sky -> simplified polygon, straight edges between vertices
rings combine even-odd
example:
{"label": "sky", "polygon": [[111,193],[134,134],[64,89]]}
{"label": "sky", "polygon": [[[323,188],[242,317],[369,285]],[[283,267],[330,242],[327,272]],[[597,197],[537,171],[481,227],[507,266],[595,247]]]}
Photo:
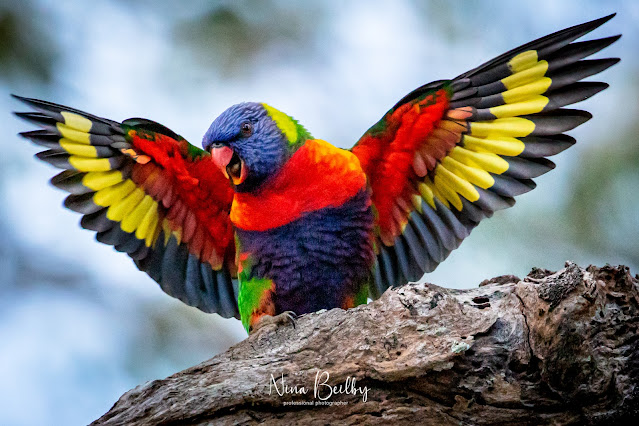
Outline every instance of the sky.
{"label": "sky", "polygon": [[[95,241],[93,235],[78,226],[79,216],[62,208],[63,193],[46,183],[56,171],[31,157],[39,150],[15,135],[31,128],[9,113],[22,107],[8,96],[12,93],[53,101],[115,120],[141,116],[160,122],[198,146],[211,121],[230,105],[244,101],[264,101],[297,118],[314,136],[348,148],[403,95],[428,81],[454,77],[507,50],[554,31],[615,12],[619,14],[589,38],[623,33],[622,39],[597,57],[619,56],[623,61],[599,77],[612,86],[579,106],[594,114],[594,119],[572,132],[579,144],[556,157],[557,169],[537,179],[538,189],[519,198],[515,208],[498,213],[475,231],[426,281],[452,288],[472,288],[484,279],[504,274],[526,275],[534,266],[557,270],[569,259],[581,265],[628,264],[635,274],[639,265],[639,211],[636,121],[639,112],[637,70],[639,3],[631,1],[507,1],[425,2],[416,0],[324,2],[245,2],[192,0],[179,3],[138,0],[63,1],[29,0],[1,4],[0,58],[6,65],[0,75],[0,120],[4,134],[0,164],[0,333],[0,425],[86,424],[105,413],[123,392],[146,381],[161,378],[205,360],[246,337],[239,322],[201,313],[167,296],[125,256]],[[11,26],[9,16],[21,25]]]}

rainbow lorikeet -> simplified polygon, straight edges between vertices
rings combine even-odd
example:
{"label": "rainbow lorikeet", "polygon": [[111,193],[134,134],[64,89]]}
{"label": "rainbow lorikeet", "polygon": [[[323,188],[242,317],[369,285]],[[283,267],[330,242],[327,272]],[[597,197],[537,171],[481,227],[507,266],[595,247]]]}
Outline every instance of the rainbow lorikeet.
{"label": "rainbow lorikeet", "polygon": [[167,128],[150,120],[133,118],[120,123],[44,101],[17,97],[36,111],[16,114],[42,128],[21,135],[48,149],[36,157],[64,170],[52,179],[52,184],[71,193],[64,206],[82,214],[81,227],[97,232],[97,240],[126,253],[169,294],[204,311],[241,319],[248,332],[264,319],[291,311],[297,314],[338,307],[347,309],[378,297],[389,287],[414,281],[436,268],[484,218],[515,203],[514,197],[536,187],[532,180],[555,167],[547,158],[573,145],[576,141],[564,133],[592,118],[586,111],[562,108],[588,98],[607,87],[605,83],[579,81],[613,66],[619,59],[583,60],[618,40],[618,36],[582,42],[573,42],[611,19],[612,15],[549,35],[517,48],[455,78],[428,83],[405,96],[362,136],[352,150],[343,150],[313,136],[293,118],[264,103],[242,103],[231,107],[214,120],[203,139],[201,150]]}

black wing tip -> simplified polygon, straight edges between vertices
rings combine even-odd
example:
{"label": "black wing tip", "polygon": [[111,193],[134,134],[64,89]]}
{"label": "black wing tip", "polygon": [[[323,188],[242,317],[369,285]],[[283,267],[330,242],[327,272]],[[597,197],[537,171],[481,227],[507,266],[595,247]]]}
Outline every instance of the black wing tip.
{"label": "black wing tip", "polygon": [[69,162],[69,154],[51,149],[49,150],[40,152],[34,155],[38,159],[60,169],[64,169],[68,170],[74,168]]}
{"label": "black wing tip", "polygon": [[44,129],[38,129],[36,130],[27,131],[18,133],[18,136],[31,141],[34,142],[38,140],[44,139],[52,137],[56,138],[60,137]]}
{"label": "black wing tip", "polygon": [[[545,40],[551,40],[560,37],[566,36],[570,34],[573,40],[580,38],[612,19],[616,14],[616,12],[605,16],[560,30],[540,39],[534,41],[528,44],[531,44]],[[610,45],[621,37],[621,35],[617,35],[615,36],[608,37],[604,40],[610,40]]]}
{"label": "black wing tip", "polygon": [[556,168],[556,164],[552,161],[546,158],[540,158],[535,160],[540,164],[549,168],[549,170],[547,171],[553,170]]}
{"label": "black wing tip", "polygon": [[[581,94],[583,96],[572,103],[576,103],[591,97],[600,92],[610,87],[609,83],[603,82],[582,81],[580,82],[574,83],[563,88],[566,91],[573,91],[577,95]],[[557,92],[559,92],[563,89],[558,89]],[[550,95],[552,97],[552,91]]]}
{"label": "black wing tip", "polygon": [[616,16],[616,12],[615,12],[605,16],[580,24],[573,26],[564,31],[570,32],[575,31],[576,33],[580,33],[579,37],[581,37],[601,26]]}
{"label": "black wing tip", "polygon": [[13,112],[13,114],[20,118],[24,118],[27,119],[33,117],[41,117],[44,115],[38,112]]}
{"label": "black wing tip", "polygon": [[601,61],[605,63],[605,67],[604,70],[615,65],[621,61],[621,58],[613,57],[614,58],[609,58],[601,59]]}
{"label": "black wing tip", "polygon": [[[569,44],[573,41],[580,38],[601,26],[614,17],[617,13],[615,13],[593,20],[566,28],[552,33],[524,44],[506,52],[479,66],[460,75],[453,79],[454,82],[464,78],[468,78],[479,75],[489,69],[501,63],[517,54],[530,49],[538,50],[541,48],[546,48],[558,43],[557,49]],[[621,35],[611,37],[610,45],[617,40]]]}
{"label": "black wing tip", "polygon": [[612,13],[606,16],[600,18],[593,21],[591,22],[601,21],[602,24],[608,21],[614,17],[615,17],[617,13],[615,12]]}
{"label": "black wing tip", "polygon": [[556,115],[558,119],[565,119],[572,122],[576,125],[567,130],[572,130],[572,129],[581,125],[593,118],[592,113],[584,110],[563,108],[558,110],[550,114]]}
{"label": "black wing tip", "polygon": [[592,114],[588,111],[577,109],[562,108],[557,110],[549,115],[539,114],[540,117],[547,116],[560,116],[564,117],[568,116],[573,117],[579,117],[587,120],[592,118]]}
{"label": "black wing tip", "polygon": [[594,30],[593,29],[597,28],[610,20],[614,17],[616,16],[616,12],[613,12],[613,13],[581,24],[574,26],[575,29],[581,27],[585,28],[587,27],[592,29],[588,31]]}
{"label": "black wing tip", "polygon": [[573,45],[597,45],[597,48],[591,53],[588,56],[592,55],[610,46],[616,42],[621,38],[622,38],[622,34],[617,34],[615,35],[601,38],[573,43]]}
{"label": "black wing tip", "polygon": [[10,96],[15,99],[30,106],[38,100],[34,98],[25,97],[11,93]]}
{"label": "black wing tip", "polygon": [[567,129],[566,131],[571,130],[585,123],[594,117],[591,112],[582,110],[564,109],[565,113],[564,117],[570,121],[571,117],[573,126]]}
{"label": "black wing tip", "polygon": [[582,117],[584,120],[584,122],[589,120],[593,118],[593,114],[587,111],[577,110],[572,110],[574,115]]}
{"label": "black wing tip", "polygon": [[30,140],[37,135],[35,135],[33,133],[38,131],[24,131],[26,132],[22,132],[18,133],[18,136]]}
{"label": "black wing tip", "polygon": [[52,117],[59,117],[60,112],[65,111],[74,112],[89,118],[89,114],[58,104],[38,99],[32,98],[28,98],[19,96],[12,94],[11,96],[30,107],[39,112],[45,115]]}
{"label": "black wing tip", "polygon": [[606,37],[600,40],[606,40],[608,46],[614,43],[620,39],[621,37],[622,39],[622,34],[617,34],[617,35]]}
{"label": "black wing tip", "polygon": [[43,119],[50,119],[50,117],[46,115],[39,112],[15,112],[14,110],[13,114],[17,117],[21,119],[31,123],[40,124]]}
{"label": "black wing tip", "polygon": [[10,94],[10,96],[19,101],[35,109],[41,109],[42,107],[42,101],[39,100],[34,98],[23,97],[18,95],[12,94]]}

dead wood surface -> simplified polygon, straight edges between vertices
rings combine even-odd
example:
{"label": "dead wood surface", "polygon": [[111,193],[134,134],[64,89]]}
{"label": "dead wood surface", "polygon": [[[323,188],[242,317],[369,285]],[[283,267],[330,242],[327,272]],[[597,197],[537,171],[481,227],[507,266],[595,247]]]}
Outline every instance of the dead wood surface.
{"label": "dead wood surface", "polygon": [[[533,425],[546,424],[639,424],[639,282],[626,267],[581,268],[570,262],[557,273],[535,268],[523,281],[511,275],[482,282],[479,288],[464,290],[445,289],[431,284],[412,284],[387,291],[378,301],[346,311],[337,309],[302,316],[293,326],[267,326],[213,359],[162,380],[151,381],[128,392],[94,425],[271,424],[422,424],[426,425],[493,424]],[[313,394],[318,373],[318,393]]]}

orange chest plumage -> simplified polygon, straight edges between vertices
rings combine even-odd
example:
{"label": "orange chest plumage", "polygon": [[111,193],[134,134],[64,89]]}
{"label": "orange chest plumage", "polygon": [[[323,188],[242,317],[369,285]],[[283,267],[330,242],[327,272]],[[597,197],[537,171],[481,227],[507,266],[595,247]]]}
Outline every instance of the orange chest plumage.
{"label": "orange chest plumage", "polygon": [[356,156],[349,151],[337,148],[322,140],[309,140],[297,150],[281,170],[256,193],[235,193],[230,215],[231,220],[237,228],[253,231],[263,231],[288,224],[308,213],[326,208],[341,206],[366,187],[366,177]]}

